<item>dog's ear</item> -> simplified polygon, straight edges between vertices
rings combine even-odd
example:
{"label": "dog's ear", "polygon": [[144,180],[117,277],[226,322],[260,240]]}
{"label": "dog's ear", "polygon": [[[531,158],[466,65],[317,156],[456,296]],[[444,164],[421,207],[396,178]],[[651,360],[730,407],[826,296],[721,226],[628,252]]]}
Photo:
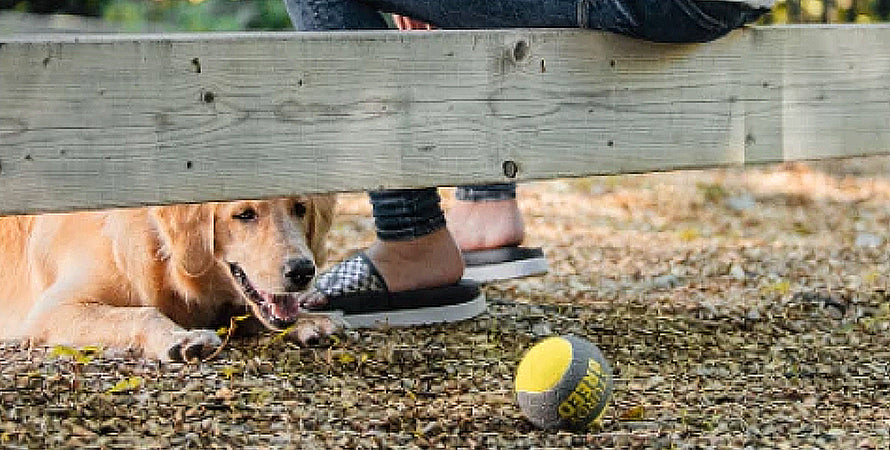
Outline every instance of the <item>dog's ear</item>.
{"label": "dog's ear", "polygon": [[172,263],[176,264],[189,276],[196,277],[202,275],[214,265],[214,222],[215,204],[184,204],[155,207],[150,208],[150,215],[154,220],[164,250],[168,255]]}
{"label": "dog's ear", "polygon": [[309,195],[307,208],[306,223],[308,242],[316,263],[319,267],[325,264],[327,254],[326,237],[332,225],[336,203],[336,194]]}

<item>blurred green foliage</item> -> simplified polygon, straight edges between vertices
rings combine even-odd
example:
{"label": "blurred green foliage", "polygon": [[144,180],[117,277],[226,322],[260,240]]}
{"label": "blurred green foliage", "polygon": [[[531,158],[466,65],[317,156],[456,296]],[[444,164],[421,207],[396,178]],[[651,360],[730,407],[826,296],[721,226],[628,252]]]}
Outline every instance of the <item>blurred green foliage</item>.
{"label": "blurred green foliage", "polygon": [[145,22],[163,25],[163,28],[186,31],[222,31],[290,29],[291,25],[283,4],[282,0],[206,0],[202,1],[186,0],[112,0],[107,2],[103,12],[103,17],[110,21],[122,24],[126,30],[142,28]]}
{"label": "blurred green foliage", "polygon": [[46,13],[62,13],[97,16],[119,25],[126,31],[142,31],[148,29],[172,31],[219,31],[292,29],[282,0],[0,0],[0,9],[12,9],[23,12]]}
{"label": "blurred green foliage", "polygon": [[[12,9],[25,12],[78,14],[102,17],[119,25],[126,31],[139,31],[151,28],[157,30],[202,31],[275,30],[291,28],[282,0],[0,0],[0,9]],[[866,23],[890,20],[890,0],[779,0],[771,14],[763,19],[762,23]]]}
{"label": "blurred green foliage", "polygon": [[764,23],[870,23],[890,20],[890,0],[786,0],[778,2],[770,15],[764,19]]}

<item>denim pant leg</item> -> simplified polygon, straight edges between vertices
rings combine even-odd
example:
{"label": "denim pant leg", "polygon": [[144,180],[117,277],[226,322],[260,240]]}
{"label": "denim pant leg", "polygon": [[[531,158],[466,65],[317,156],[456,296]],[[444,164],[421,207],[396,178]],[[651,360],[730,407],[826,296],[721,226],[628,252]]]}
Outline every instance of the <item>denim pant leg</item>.
{"label": "denim pant leg", "polygon": [[365,29],[387,29],[388,25],[379,11],[369,5],[356,0],[284,0],[285,6],[293,26],[297,31],[319,31]]}
{"label": "denim pant leg", "polygon": [[377,237],[381,240],[391,241],[396,240],[409,240],[424,236],[445,227],[445,218],[440,206],[440,198],[436,188],[419,189],[385,190],[368,192],[373,209]]}
{"label": "denim pant leg", "polygon": [[741,2],[712,0],[284,0],[294,26],[299,30],[311,31],[350,29],[375,29],[388,27],[378,11],[397,13],[426,21],[441,28],[503,28],[578,27],[606,30],[660,42],[702,42],[715,39],[738,27],[755,20],[769,9],[757,8]]}
{"label": "denim pant leg", "polygon": [[707,42],[723,36],[731,31],[757,19],[770,10],[763,8],[756,8],[744,3],[712,0],[579,0],[579,17],[588,21],[580,25],[585,28],[598,29],[615,32],[651,41],[680,43]]}
{"label": "denim pant leg", "polygon": [[769,10],[765,8],[757,8],[741,2],[712,0],[356,0],[383,11],[405,15],[428,22],[440,28],[524,28],[547,27],[579,27],[610,31],[659,42],[704,42],[718,38],[732,30],[755,20]]}

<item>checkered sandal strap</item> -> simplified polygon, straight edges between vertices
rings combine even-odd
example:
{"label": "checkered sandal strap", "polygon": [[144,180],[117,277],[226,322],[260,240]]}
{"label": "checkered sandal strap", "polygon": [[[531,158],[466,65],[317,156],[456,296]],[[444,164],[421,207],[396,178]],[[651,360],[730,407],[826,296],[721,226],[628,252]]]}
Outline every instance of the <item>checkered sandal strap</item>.
{"label": "checkered sandal strap", "polygon": [[388,292],[388,288],[384,280],[368,257],[363,252],[359,252],[344,260],[318,277],[315,284],[316,289],[328,298],[342,297],[347,294],[381,292]]}

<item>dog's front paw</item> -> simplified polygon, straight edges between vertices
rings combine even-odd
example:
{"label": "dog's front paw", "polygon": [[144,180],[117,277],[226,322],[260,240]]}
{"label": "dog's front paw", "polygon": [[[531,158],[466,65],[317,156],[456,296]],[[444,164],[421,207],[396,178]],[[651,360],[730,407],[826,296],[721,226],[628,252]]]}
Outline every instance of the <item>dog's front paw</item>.
{"label": "dog's front paw", "polygon": [[316,313],[318,314],[304,314],[289,328],[288,339],[299,343],[304,346],[309,345],[316,345],[328,337],[343,330],[345,325],[342,319],[335,315]]}
{"label": "dog's front paw", "polygon": [[174,332],[174,342],[167,348],[166,355],[169,360],[174,361],[192,362],[204,359],[213,354],[223,344],[217,333],[211,330],[202,329],[186,330]]}

